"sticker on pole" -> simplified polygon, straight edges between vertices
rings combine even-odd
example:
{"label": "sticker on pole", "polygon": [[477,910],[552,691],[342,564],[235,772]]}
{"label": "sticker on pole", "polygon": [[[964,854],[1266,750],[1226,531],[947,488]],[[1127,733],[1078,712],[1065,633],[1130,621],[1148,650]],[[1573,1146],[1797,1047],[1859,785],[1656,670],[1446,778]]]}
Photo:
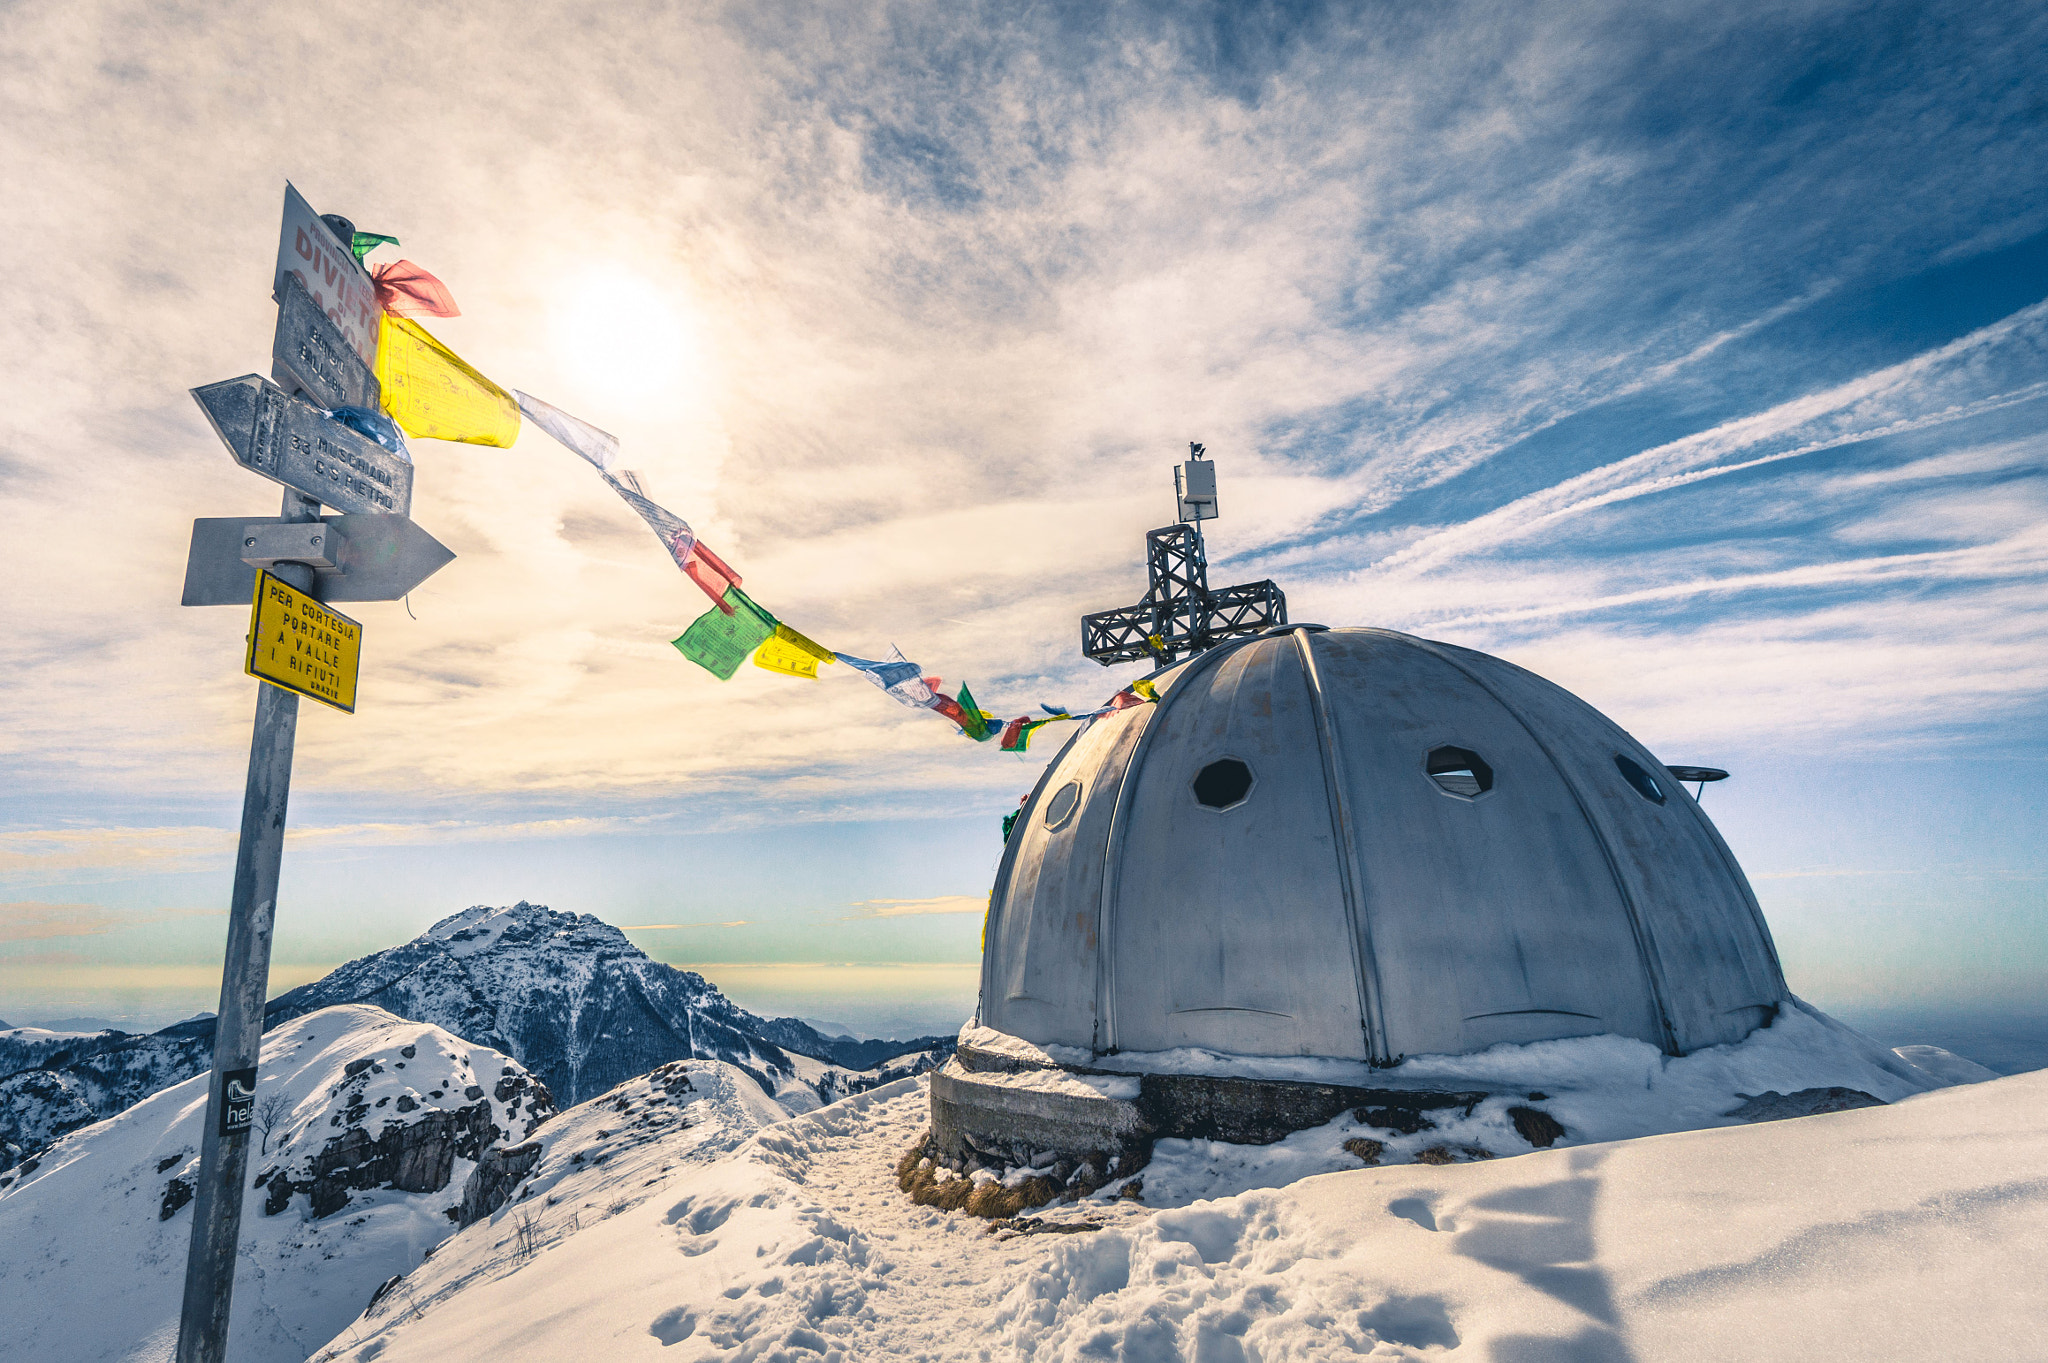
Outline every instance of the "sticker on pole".
{"label": "sticker on pole", "polygon": [[360,657],[361,625],[264,571],[257,572],[245,671],[250,675],[347,712],[354,713]]}
{"label": "sticker on pole", "polygon": [[219,1135],[226,1136],[249,1131],[253,1123],[257,1071],[254,1067],[225,1071],[222,1077],[223,1099],[220,1111]]}

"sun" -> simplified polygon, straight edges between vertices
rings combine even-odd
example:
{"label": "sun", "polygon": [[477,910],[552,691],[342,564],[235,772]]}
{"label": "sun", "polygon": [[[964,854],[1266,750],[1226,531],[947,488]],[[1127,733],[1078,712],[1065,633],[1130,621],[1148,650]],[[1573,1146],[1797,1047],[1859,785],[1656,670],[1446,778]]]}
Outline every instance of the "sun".
{"label": "sun", "polygon": [[624,268],[591,271],[562,302],[554,331],[565,365],[579,381],[598,395],[627,406],[646,407],[673,400],[682,390],[695,394],[703,381],[703,356],[694,310],[684,296]]}

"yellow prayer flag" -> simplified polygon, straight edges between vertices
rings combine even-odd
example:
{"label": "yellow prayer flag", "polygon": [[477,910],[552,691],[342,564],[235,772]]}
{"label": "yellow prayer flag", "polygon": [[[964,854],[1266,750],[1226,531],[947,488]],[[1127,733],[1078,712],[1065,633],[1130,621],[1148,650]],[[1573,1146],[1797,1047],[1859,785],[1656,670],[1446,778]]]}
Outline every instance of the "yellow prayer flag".
{"label": "yellow prayer flag", "polygon": [[834,653],[785,624],[778,622],[776,629],[777,639],[809,655],[821,663],[830,664],[837,660]]}
{"label": "yellow prayer flag", "polygon": [[381,316],[376,364],[384,409],[408,435],[500,447],[511,447],[519,433],[520,415],[516,400],[441,344],[416,321],[387,314]]}
{"label": "yellow prayer flag", "polygon": [[761,643],[754,653],[753,662],[763,669],[807,679],[817,679],[819,664],[835,662],[833,653],[788,626],[778,623],[774,635]]}

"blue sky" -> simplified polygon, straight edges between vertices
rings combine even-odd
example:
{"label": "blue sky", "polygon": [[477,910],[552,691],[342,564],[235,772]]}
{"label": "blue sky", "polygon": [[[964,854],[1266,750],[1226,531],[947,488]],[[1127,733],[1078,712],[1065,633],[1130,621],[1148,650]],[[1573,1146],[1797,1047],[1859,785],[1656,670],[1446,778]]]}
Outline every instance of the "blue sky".
{"label": "blue sky", "polygon": [[[617,431],[652,495],[691,521],[777,613],[836,648],[872,656],[893,643],[1001,711],[1097,701],[1130,675],[1076,656],[1077,615],[1136,598],[1143,531],[1170,518],[1168,467],[1190,438],[1217,456],[1225,511],[1209,537],[1219,579],[1279,578],[1296,619],[1389,626],[1500,653],[1585,695],[1667,759],[1732,769],[1705,801],[1755,880],[1797,989],[1821,1003],[2025,1004],[2048,982],[2048,864],[2044,864],[2048,450],[2048,18],[2035,6],[1222,6],[449,7],[390,26],[367,16],[88,4],[0,17],[2,225],[19,255],[0,329],[17,390],[0,414],[0,771],[0,1019],[91,1013],[148,1022],[211,1006],[252,698],[234,610],[173,607],[191,517],[270,513],[275,497],[228,462],[184,390],[266,364],[277,205],[285,178],[443,277],[465,309],[435,331],[484,371]],[[415,516],[460,556],[402,607],[368,606],[361,711],[303,719],[276,958],[280,988],[474,903],[526,899],[600,916],[753,1002],[873,1027],[939,1025],[965,1007],[999,819],[1039,767],[966,745],[844,675],[807,685],[748,670],[721,687],[666,647],[702,602],[590,470],[532,431],[510,452],[422,443]]]}

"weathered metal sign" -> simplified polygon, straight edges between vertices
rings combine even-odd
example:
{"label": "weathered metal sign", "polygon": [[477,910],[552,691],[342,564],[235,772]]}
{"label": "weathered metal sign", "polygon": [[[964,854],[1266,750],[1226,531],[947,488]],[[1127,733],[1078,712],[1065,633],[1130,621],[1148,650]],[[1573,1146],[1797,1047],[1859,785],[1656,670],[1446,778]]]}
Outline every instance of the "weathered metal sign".
{"label": "weathered metal sign", "polygon": [[370,367],[353,347],[341,328],[316,305],[298,275],[285,276],[272,355],[278,368],[318,405],[328,409],[348,406],[377,410],[381,388]]}
{"label": "weathered metal sign", "polygon": [[408,515],[415,468],[408,460],[324,415],[321,410],[255,374],[191,390],[238,464],[299,491],[338,511]]}
{"label": "weathered metal sign", "polygon": [[252,676],[350,713],[355,709],[362,635],[359,623],[336,612],[266,572],[258,572],[254,590],[251,625],[245,671]]}
{"label": "weathered metal sign", "polygon": [[375,364],[379,311],[371,278],[354,256],[350,243],[340,241],[299,193],[287,182],[273,294],[281,305],[286,300],[286,278],[295,276],[306,289],[314,305],[335,323],[364,362]]}
{"label": "weathered metal sign", "polygon": [[[407,516],[348,514],[323,516],[318,521],[286,523],[275,517],[197,518],[194,523],[182,599],[185,606],[234,605],[250,602],[257,570],[274,562],[303,562],[316,569],[315,593],[322,601],[342,603],[399,600],[456,556]],[[281,551],[268,537],[291,530],[307,537],[302,551]],[[325,526],[333,532],[320,545],[310,542]]]}

